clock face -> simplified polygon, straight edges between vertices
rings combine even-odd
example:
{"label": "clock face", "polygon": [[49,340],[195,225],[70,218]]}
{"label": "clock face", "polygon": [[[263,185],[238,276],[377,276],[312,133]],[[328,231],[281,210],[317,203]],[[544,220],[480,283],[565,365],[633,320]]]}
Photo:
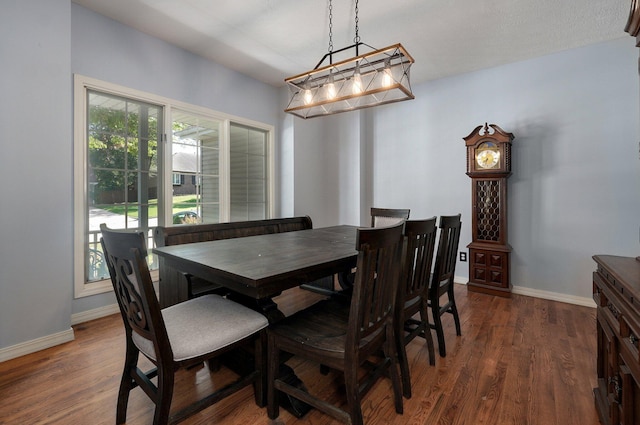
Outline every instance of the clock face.
{"label": "clock face", "polygon": [[476,150],[476,154],[475,159],[477,164],[479,168],[486,169],[492,169],[497,167],[499,163],[500,157],[500,151],[498,147],[495,143],[489,142],[483,142]]}

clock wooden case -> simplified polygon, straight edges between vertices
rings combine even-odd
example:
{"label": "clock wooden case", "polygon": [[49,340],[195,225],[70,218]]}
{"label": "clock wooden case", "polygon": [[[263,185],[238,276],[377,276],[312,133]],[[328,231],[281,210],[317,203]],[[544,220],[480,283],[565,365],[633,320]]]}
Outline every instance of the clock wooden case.
{"label": "clock wooden case", "polygon": [[510,268],[510,254],[512,249],[508,242],[507,227],[507,179],[511,174],[511,147],[514,136],[494,124],[486,124],[476,127],[468,136],[464,138],[467,150],[467,174],[472,180],[472,241],[467,247],[469,251],[469,275],[468,290],[506,297],[511,296]]}

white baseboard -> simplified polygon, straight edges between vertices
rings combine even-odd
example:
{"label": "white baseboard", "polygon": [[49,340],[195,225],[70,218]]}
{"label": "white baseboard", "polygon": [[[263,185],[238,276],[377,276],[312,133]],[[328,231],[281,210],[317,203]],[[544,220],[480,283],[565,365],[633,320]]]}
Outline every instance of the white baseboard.
{"label": "white baseboard", "polygon": [[466,285],[468,282],[468,278],[464,277],[456,276],[454,276],[454,283],[459,284],[461,284]]}
{"label": "white baseboard", "polygon": [[[74,333],[72,327],[68,330],[33,340],[0,349],[0,362],[6,361],[15,358],[32,353],[74,340]],[[71,317],[71,325],[75,325],[92,320],[107,316],[119,312],[118,304],[112,304],[87,311],[74,314]]]}
{"label": "white baseboard", "polygon": [[39,351],[48,348],[74,340],[74,332],[72,328],[69,328],[68,330],[49,335],[4,348],[0,349],[0,362],[1,362]]}
{"label": "white baseboard", "polygon": [[[592,298],[588,298],[575,296],[547,291],[518,286],[512,286],[512,293],[515,294],[550,300],[594,308],[596,308],[596,304]],[[468,281],[468,278],[464,277],[456,276],[454,278],[454,283],[467,285]]]}
{"label": "white baseboard", "polygon": [[550,300],[594,308],[596,308],[595,301],[591,298],[581,297],[553,292],[534,289],[518,286],[513,286],[512,293],[515,294]]}
{"label": "white baseboard", "polygon": [[71,325],[75,325],[114,314],[119,312],[119,308],[117,303],[113,304],[86,311],[78,313],[72,314],[71,319]]}

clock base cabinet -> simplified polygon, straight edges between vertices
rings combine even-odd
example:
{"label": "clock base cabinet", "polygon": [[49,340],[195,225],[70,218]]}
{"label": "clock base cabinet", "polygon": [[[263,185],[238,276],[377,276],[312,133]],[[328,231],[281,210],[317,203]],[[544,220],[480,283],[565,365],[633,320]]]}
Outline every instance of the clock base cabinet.
{"label": "clock base cabinet", "polygon": [[472,243],[468,245],[470,262],[469,267],[469,281],[467,285],[468,290],[474,292],[478,292],[505,297],[510,297],[511,293],[511,288],[509,272],[510,266],[510,247],[505,247],[501,250],[490,249],[477,244]]}
{"label": "clock base cabinet", "polygon": [[597,306],[597,387],[593,389],[596,407],[603,425],[640,425],[640,352],[639,348],[640,332],[640,262],[634,258],[601,255],[593,257],[597,264],[597,271],[593,273],[593,298]]}

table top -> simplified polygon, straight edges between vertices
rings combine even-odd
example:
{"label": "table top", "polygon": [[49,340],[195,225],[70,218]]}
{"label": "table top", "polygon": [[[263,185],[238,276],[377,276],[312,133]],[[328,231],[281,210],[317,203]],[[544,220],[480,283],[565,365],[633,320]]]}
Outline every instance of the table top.
{"label": "table top", "polygon": [[331,227],[203,242],[155,248],[154,252],[170,266],[182,271],[223,285],[254,298],[263,298],[272,296],[284,290],[355,266],[357,255],[355,247],[357,226],[335,226]]}

